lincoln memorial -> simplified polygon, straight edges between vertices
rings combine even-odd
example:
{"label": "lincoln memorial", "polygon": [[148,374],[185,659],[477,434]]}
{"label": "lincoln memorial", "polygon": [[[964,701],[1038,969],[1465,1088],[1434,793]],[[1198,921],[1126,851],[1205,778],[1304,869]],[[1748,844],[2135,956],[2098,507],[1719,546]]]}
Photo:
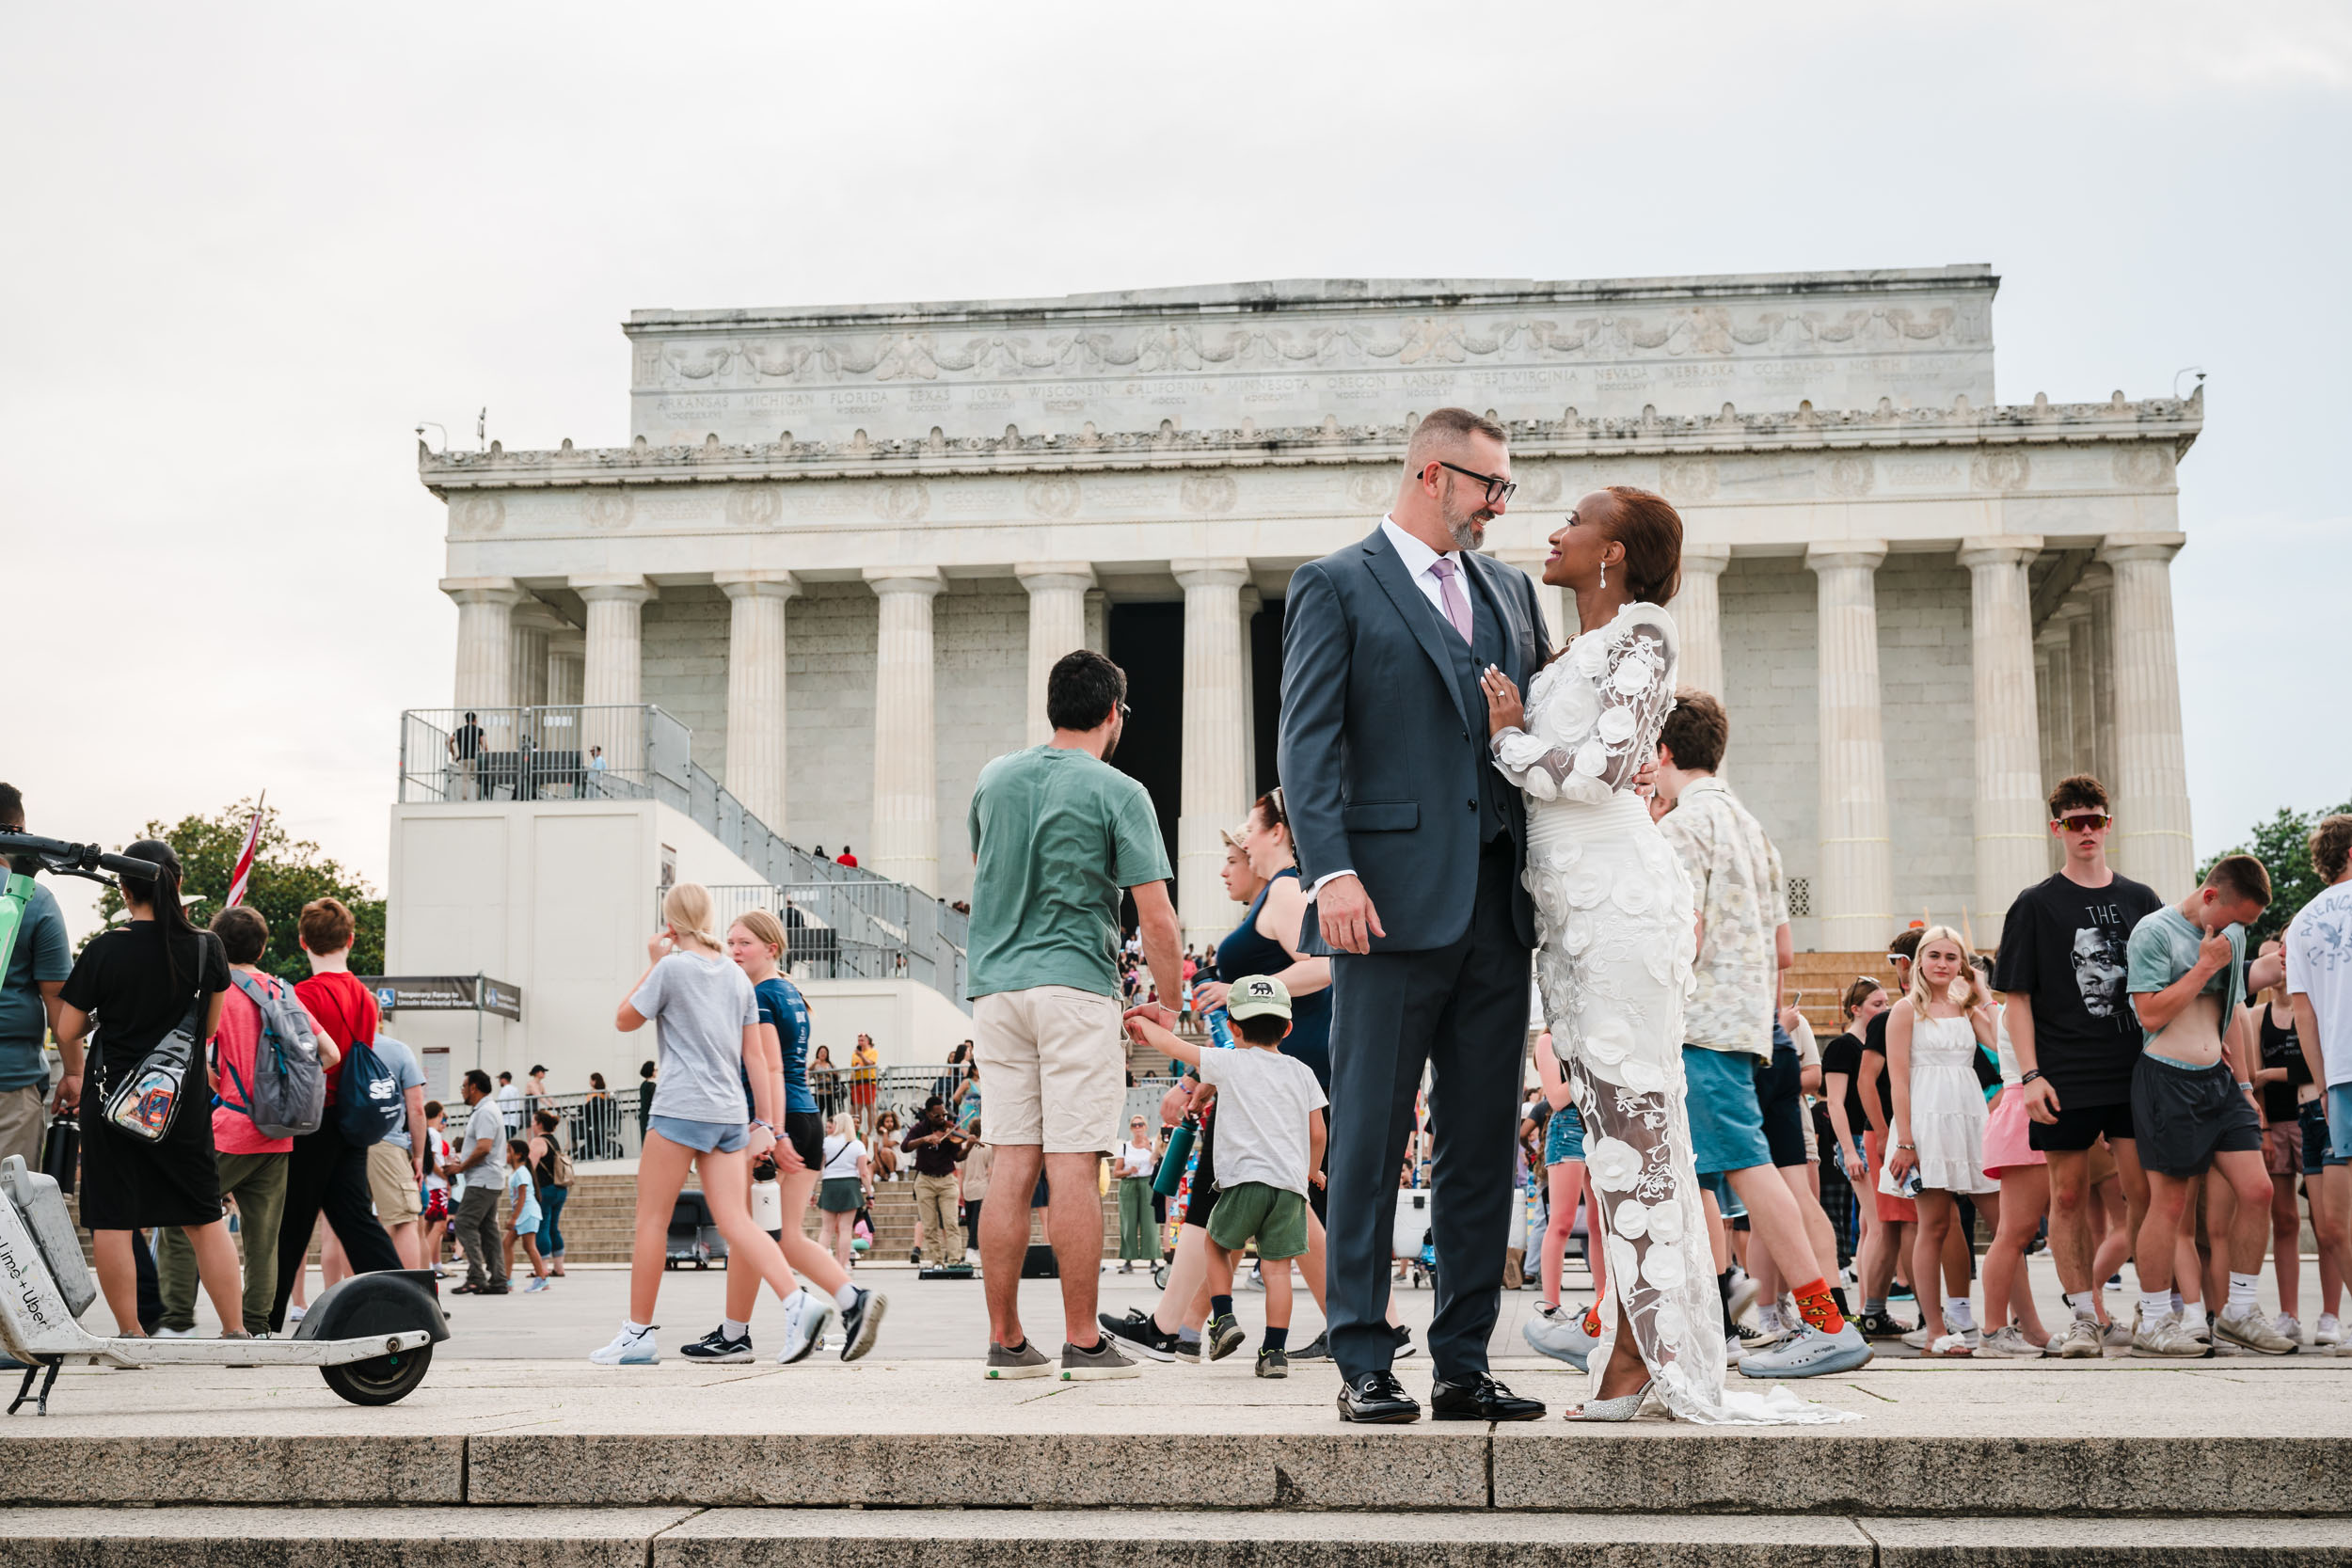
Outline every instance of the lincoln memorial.
{"label": "lincoln memorial", "polygon": [[[1656,488],[1685,516],[1682,680],[1724,697],[1734,733],[1725,769],[1782,850],[1800,949],[1873,951],[1905,919],[1969,920],[1987,946],[2013,893],[2050,869],[2041,797],[2058,774],[2095,770],[2117,799],[2117,864],[2175,897],[2193,877],[2169,573],[2181,546],[2175,467],[2201,429],[2201,398],[1996,398],[1989,267],[1589,281],[1323,279],[1150,290],[1049,299],[632,312],[628,446],[420,453],[421,482],[448,506],[446,592],[460,609],[453,710],[661,714],[604,721],[621,768],[660,721],[745,819],[799,847],[849,846],[879,878],[950,901],[969,891],[968,792],[987,759],[1044,738],[1043,672],[1073,646],[1100,647],[1128,670],[1134,716],[1117,761],[1151,788],[1178,867],[1178,903],[1189,940],[1229,929],[1218,835],[1274,778],[1282,602],[1291,571],[1369,532],[1396,492],[1406,435],[1423,410],[1460,404],[1505,424],[1518,489],[1488,548],[1533,574],[1573,497],[1606,483]],[[485,787],[485,784],[401,809],[580,809],[581,790]],[[590,721],[567,734],[541,734],[584,769]],[[394,946],[405,894],[395,843]]]}

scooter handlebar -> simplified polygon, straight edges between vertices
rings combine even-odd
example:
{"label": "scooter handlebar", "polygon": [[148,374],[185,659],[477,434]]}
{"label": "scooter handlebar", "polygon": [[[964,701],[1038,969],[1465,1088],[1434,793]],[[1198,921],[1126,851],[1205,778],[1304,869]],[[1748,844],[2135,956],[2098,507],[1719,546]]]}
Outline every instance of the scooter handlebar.
{"label": "scooter handlebar", "polygon": [[87,876],[101,869],[144,880],[152,879],[156,869],[154,863],[103,850],[99,846],[77,844],[38,837],[17,831],[0,830],[0,858],[12,862],[31,859],[49,871]]}

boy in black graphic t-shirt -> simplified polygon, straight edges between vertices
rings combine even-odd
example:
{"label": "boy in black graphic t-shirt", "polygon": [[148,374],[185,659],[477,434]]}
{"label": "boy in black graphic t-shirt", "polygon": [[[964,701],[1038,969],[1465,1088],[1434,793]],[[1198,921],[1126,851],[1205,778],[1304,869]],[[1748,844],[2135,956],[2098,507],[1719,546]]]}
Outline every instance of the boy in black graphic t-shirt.
{"label": "boy in black graphic t-shirt", "polygon": [[2088,774],[2062,779],[2049,797],[2052,833],[2064,845],[2062,870],[2017,895],[2005,920],[1993,984],[2004,996],[2008,1028],[2022,1077],[2031,1146],[2047,1157],[2051,1202],[2051,1250],[2074,1320],[2059,1337],[2058,1355],[2096,1358],[2103,1353],[2096,1317],[2098,1278],[2090,1244],[2088,1152],[2103,1133],[2115,1158],[2130,1216],[2121,1237],[2136,1235],[2148,1204],[2149,1185],[2137,1157],[2130,1099],[2142,1037],[2127,990],[2126,947],[2133,927],[2164,902],[2151,888],[2111,871],[2104,849],[2113,822],[2104,786]]}

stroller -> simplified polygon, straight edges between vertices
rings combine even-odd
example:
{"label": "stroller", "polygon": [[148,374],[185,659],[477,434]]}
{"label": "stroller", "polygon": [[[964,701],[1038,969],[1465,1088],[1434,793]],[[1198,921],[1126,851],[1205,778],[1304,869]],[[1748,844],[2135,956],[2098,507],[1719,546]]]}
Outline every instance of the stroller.
{"label": "stroller", "polygon": [[698,1190],[684,1190],[678,1195],[667,1230],[664,1269],[675,1269],[689,1263],[697,1269],[707,1269],[713,1259],[724,1263],[728,1255],[726,1243],[712,1219],[705,1195]]}
{"label": "stroller", "polygon": [[1399,1189],[1392,1230],[1392,1259],[1407,1263],[1414,1287],[1432,1286],[1437,1277],[1430,1188]]}

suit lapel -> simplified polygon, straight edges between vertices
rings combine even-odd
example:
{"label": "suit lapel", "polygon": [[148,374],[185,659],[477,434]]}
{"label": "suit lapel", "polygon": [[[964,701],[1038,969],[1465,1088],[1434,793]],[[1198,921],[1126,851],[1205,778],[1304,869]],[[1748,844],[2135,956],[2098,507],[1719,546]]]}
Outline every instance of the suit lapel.
{"label": "suit lapel", "polygon": [[1516,568],[1504,567],[1487,557],[1472,552],[1463,552],[1461,559],[1468,562],[1468,572],[1484,591],[1484,603],[1497,615],[1500,639],[1504,650],[1503,671],[1523,691],[1529,675],[1525,653],[1533,638],[1519,605],[1498,576],[1505,571],[1517,575]]}
{"label": "suit lapel", "polygon": [[1473,715],[1467,705],[1450,654],[1440,637],[1459,637],[1443,622],[1418,589],[1385,533],[1376,530],[1362,546],[1373,577],[1393,604],[1406,625],[1436,668],[1441,682],[1452,697],[1466,729],[1485,730],[1485,715]]}

